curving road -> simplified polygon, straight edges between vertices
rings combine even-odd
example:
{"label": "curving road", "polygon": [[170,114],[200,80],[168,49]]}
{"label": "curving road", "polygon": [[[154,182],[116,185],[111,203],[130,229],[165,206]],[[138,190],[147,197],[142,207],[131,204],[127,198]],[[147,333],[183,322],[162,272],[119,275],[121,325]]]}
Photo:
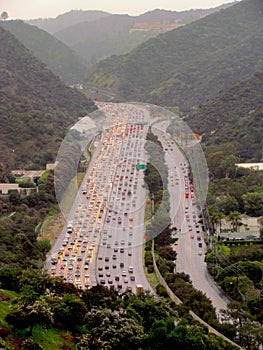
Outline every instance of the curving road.
{"label": "curving road", "polygon": [[185,273],[189,275],[193,284],[196,289],[200,290],[210,298],[219,315],[221,309],[226,309],[229,301],[212,280],[208,273],[206,264],[204,260],[204,255],[206,248],[203,238],[201,226],[197,223],[199,214],[196,204],[195,192],[192,184],[189,179],[189,165],[183,154],[175,142],[171,138],[169,134],[165,131],[168,125],[168,121],[161,121],[152,126],[153,132],[161,142],[166,153],[166,161],[169,171],[169,180],[168,187],[170,195],[170,214],[172,223],[178,230],[178,246],[175,246],[177,252],[176,271]]}

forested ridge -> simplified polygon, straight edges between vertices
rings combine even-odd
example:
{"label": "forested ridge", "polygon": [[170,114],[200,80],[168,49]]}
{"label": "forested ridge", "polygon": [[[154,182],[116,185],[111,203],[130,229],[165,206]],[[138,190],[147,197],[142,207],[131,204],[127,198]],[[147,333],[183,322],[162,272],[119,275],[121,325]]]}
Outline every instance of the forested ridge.
{"label": "forested ridge", "polygon": [[86,98],[83,94],[76,90],[66,86],[61,80],[48,70],[46,66],[35,58],[32,53],[21,44],[11,33],[0,27],[0,36],[2,47],[0,53],[0,69],[1,73],[0,90],[0,136],[2,146],[0,152],[0,157],[2,162],[13,169],[17,167],[27,167],[31,166],[43,168],[46,162],[54,161],[56,153],[64,136],[68,128],[78,120],[78,117],[85,116],[89,112],[95,109],[94,103]]}
{"label": "forested ridge", "polygon": [[263,128],[263,70],[252,75],[248,80],[238,82],[228,89],[223,90],[213,99],[208,100],[190,113],[186,119],[191,128],[202,135],[202,141],[207,145],[215,145],[230,142],[236,147],[236,151],[237,161],[244,161],[257,162],[262,161],[263,153],[263,140],[262,136]]}
{"label": "forested ridge", "polygon": [[99,63],[95,68],[88,81],[96,85],[106,87],[115,90],[117,98],[125,100],[134,100],[154,102],[172,106],[177,105],[183,110],[189,110],[193,107],[216,95],[219,91],[242,79],[246,79],[253,73],[263,68],[262,32],[263,33],[262,23],[263,3],[258,0],[244,0],[228,8],[187,25],[176,29],[153,38],[142,44],[128,54],[117,57],[111,57]]}
{"label": "forested ridge", "polygon": [[17,39],[27,48],[43,63],[56,75],[67,84],[80,83],[88,76],[88,63],[69,47],[51,35],[35,26],[27,24],[20,20],[12,20],[10,21],[1,21],[0,24],[3,28],[14,34]]}

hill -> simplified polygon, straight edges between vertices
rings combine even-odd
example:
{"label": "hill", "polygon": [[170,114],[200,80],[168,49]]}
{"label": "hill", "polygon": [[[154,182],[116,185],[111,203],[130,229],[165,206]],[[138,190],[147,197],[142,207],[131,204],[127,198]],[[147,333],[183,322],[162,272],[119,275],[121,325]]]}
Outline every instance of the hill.
{"label": "hill", "polygon": [[88,74],[88,64],[81,57],[76,54],[76,52],[54,37],[43,30],[35,26],[27,24],[19,20],[13,21],[1,21],[0,25],[7,30],[14,34],[19,41],[26,47],[33,52],[35,56],[41,60],[54,74],[58,76],[66,83],[70,84],[82,82]]}
{"label": "hill", "polygon": [[[218,10],[222,8],[220,7],[216,8],[185,11],[180,12],[157,9],[138,16],[120,15],[111,15],[92,21],[81,21],[77,24],[68,27],[53,34],[57,38],[73,48],[89,62],[93,64],[113,54],[121,54],[129,52],[138,45],[151,37],[156,36],[161,33],[194,21]],[[228,7],[231,4],[226,4],[221,7]]]}
{"label": "hill", "polygon": [[18,167],[43,166],[47,162],[53,160],[61,141],[65,135],[67,129],[72,123],[76,122],[78,117],[86,115],[90,111],[95,109],[93,102],[87,100],[85,96],[78,91],[68,87],[33,56],[31,52],[22,45],[11,33],[0,27],[0,38],[2,46],[0,53],[0,72],[1,76],[0,85],[0,135],[1,141],[0,158],[3,163],[13,169]]}
{"label": "hill", "polygon": [[71,26],[78,23],[86,21],[86,22],[95,20],[110,15],[109,13],[102,11],[96,11],[88,10],[90,11],[76,10],[72,10],[68,12],[60,15],[55,18],[47,18],[43,19],[43,18],[28,20],[27,23],[31,25],[35,25],[40,28],[52,34],[67,27]]}
{"label": "hill", "polygon": [[263,5],[260,0],[244,0],[226,9],[220,11],[187,25],[160,35],[143,43],[126,55],[108,58],[98,64],[88,79],[88,83],[101,87],[108,88],[116,92],[116,98],[124,100],[136,100],[160,103],[164,105],[177,105],[184,110],[190,110],[192,106],[197,105],[214,96],[222,89],[241,79],[246,79],[254,72],[263,68],[263,45],[262,38],[263,30],[262,21]]}
{"label": "hill", "polygon": [[238,155],[241,160],[246,161],[255,162],[262,161],[263,153],[263,141],[262,137],[263,131],[263,70],[256,73],[248,79],[234,84],[231,88],[223,90],[213,99],[207,101],[197,109],[192,111],[186,120],[193,130],[203,135],[203,141],[208,145],[210,145],[227,142],[232,142],[236,147],[238,151]]}

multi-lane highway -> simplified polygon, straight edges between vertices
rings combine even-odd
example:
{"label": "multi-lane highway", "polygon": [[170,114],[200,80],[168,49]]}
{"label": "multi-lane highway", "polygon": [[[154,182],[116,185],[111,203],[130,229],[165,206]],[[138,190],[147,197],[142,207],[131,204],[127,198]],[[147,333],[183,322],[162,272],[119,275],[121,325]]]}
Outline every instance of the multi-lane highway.
{"label": "multi-lane highway", "polygon": [[121,291],[128,288],[134,292],[141,284],[145,290],[152,290],[144,274],[143,259],[144,225],[144,217],[146,194],[143,184],[143,170],[139,170],[139,165],[145,163],[144,145],[148,127],[149,113],[144,109],[131,105],[104,103],[99,103],[98,106],[111,120],[110,126],[103,131],[92,158],[78,194],[75,200],[68,218],[67,225],[54,246],[46,265],[52,274],[61,276],[82,289],[99,283],[108,286],[112,286]]}
{"label": "multi-lane highway", "polygon": [[183,154],[174,141],[166,131],[169,121],[155,120],[151,118],[147,108],[129,104],[98,103],[98,107],[106,115],[107,123],[98,141],[78,194],[75,199],[69,215],[67,225],[59,237],[47,261],[46,266],[52,275],[62,276],[68,281],[83,289],[98,284],[111,286],[120,291],[129,289],[135,293],[137,286],[141,285],[147,290],[152,291],[144,273],[143,258],[143,249],[145,225],[144,221],[146,193],[141,165],[147,162],[144,146],[149,124],[152,124],[152,132],[157,135],[163,146],[168,170],[168,188],[170,195],[170,214],[172,225],[177,227],[179,236],[177,256],[176,271],[189,274],[194,286],[205,293],[212,301],[217,310],[225,309],[228,301],[211,281],[208,275],[204,259],[205,247],[200,226],[198,222],[199,213],[196,204],[195,191],[192,183],[189,179],[189,166]]}
{"label": "multi-lane highway", "polygon": [[206,248],[203,238],[201,225],[198,222],[199,212],[196,204],[195,191],[192,183],[189,178],[189,165],[182,152],[172,138],[166,133],[167,121],[161,121],[153,125],[152,129],[154,134],[156,134],[161,142],[166,153],[166,161],[168,168],[168,188],[170,195],[170,213],[172,225],[178,229],[178,240],[176,270],[178,272],[183,272],[189,275],[195,288],[205,293],[211,300],[218,313],[222,309],[226,309],[229,301],[217,286],[212,281],[208,274],[206,264],[204,260],[204,255]]}

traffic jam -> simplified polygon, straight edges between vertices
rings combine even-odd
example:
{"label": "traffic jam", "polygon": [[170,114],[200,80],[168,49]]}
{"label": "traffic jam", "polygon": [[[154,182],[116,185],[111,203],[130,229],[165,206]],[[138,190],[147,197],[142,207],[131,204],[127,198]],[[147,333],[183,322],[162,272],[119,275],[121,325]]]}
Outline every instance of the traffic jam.
{"label": "traffic jam", "polygon": [[148,128],[147,113],[143,110],[131,104],[127,105],[106,103],[100,103],[100,107],[111,121],[111,126],[102,132],[101,138],[94,151],[94,155],[88,168],[80,189],[81,194],[75,206],[75,210],[70,214],[67,224],[62,233],[63,239],[59,247],[53,253],[51,258],[50,273],[54,276],[60,276],[66,281],[75,285],[80,289],[85,289],[99,284],[114,288],[119,291],[129,290],[135,292],[142,287],[143,282],[137,276],[138,263],[134,251],[142,255],[142,248],[143,234],[144,209],[146,193],[143,188],[143,172],[140,167],[144,154],[144,144]]}

